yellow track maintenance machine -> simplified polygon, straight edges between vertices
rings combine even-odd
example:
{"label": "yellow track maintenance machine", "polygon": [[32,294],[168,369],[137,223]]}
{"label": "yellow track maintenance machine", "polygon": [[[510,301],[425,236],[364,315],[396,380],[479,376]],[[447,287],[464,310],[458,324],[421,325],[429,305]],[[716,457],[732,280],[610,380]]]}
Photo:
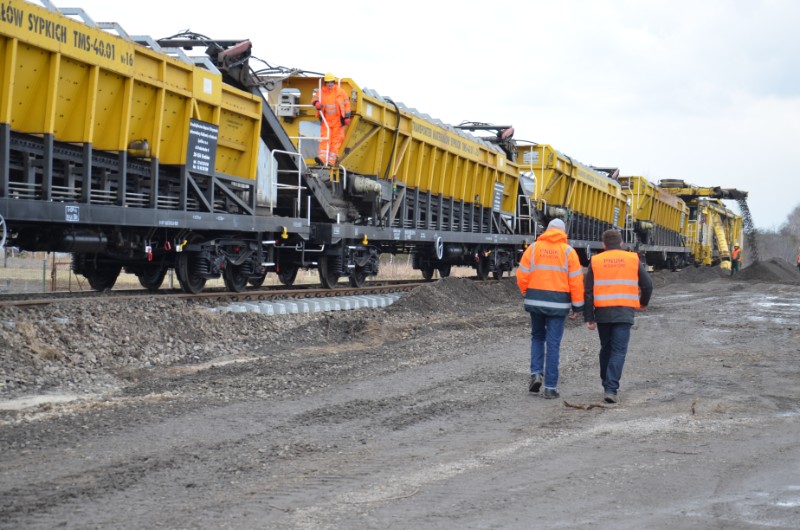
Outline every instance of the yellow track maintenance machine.
{"label": "yellow track maintenance machine", "polygon": [[[730,259],[732,247],[737,244],[744,248],[742,239],[745,234],[745,223],[742,216],[735,213],[724,204],[723,200],[736,200],[745,215],[750,219],[746,201],[747,192],[731,188],[711,187],[701,187],[689,184],[682,180],[665,179],[660,181],[660,188],[683,199],[688,204],[690,213],[687,235],[695,264],[700,265],[717,265],[726,270],[730,269]],[[748,235],[748,249],[754,261],[758,259],[754,236]]]}

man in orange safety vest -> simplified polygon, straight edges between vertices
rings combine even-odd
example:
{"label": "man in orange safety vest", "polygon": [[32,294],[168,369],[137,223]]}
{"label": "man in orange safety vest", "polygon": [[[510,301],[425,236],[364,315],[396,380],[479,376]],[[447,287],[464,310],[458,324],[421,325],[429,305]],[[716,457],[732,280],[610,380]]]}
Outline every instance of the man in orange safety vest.
{"label": "man in orange safety vest", "polygon": [[315,93],[312,99],[312,104],[317,110],[317,115],[321,123],[321,130],[320,134],[322,138],[319,145],[319,156],[315,158],[316,162],[322,165],[336,165],[338,160],[338,153],[343,141],[345,133],[345,127],[351,122],[351,110],[350,99],[341,87],[332,73],[325,73],[321,89]]}
{"label": "man in orange safety vest", "polygon": [[558,388],[560,345],[563,335],[566,316],[573,320],[577,318],[577,312],[582,310],[584,302],[583,283],[583,271],[576,251],[568,244],[564,221],[554,218],[548,225],[547,230],[538,237],[535,243],[525,250],[516,273],[518,287],[525,298],[524,305],[531,318],[531,355],[529,391],[537,394],[544,383],[543,397],[547,399],[559,398]]}
{"label": "man in orange safety vest", "polygon": [[645,310],[649,302],[653,287],[652,281],[637,253],[623,250],[621,246],[622,240],[620,231],[609,229],[602,234],[604,251],[593,256],[584,278],[585,294],[584,319],[589,330],[597,329],[601,345],[599,356],[601,382],[604,389],[604,401],[608,403],[618,403],[619,384],[627,352],[631,329],[634,322],[634,310]]}

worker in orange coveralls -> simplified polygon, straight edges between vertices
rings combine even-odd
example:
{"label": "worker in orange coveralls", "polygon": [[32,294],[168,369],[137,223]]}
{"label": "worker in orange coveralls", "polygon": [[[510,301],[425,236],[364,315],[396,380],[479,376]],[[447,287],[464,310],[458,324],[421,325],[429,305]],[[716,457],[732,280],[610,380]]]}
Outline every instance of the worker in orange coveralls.
{"label": "worker in orange coveralls", "polygon": [[331,73],[326,73],[323,79],[322,89],[313,95],[312,104],[317,110],[317,115],[321,123],[321,140],[319,146],[319,156],[315,158],[317,163],[323,165],[337,165],[338,153],[343,141],[346,127],[351,122],[351,114],[350,99],[342,88],[337,83],[335,76]]}
{"label": "worker in orange coveralls", "polygon": [[740,269],[742,260],[741,255],[741,250],[738,244],[735,244],[733,249],[731,253],[731,276],[737,273]]}

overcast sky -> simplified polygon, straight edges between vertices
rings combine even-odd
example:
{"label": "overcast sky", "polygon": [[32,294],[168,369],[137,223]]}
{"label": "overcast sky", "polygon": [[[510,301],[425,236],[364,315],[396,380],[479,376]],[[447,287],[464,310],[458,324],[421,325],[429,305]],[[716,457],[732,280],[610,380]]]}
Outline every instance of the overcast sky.
{"label": "overcast sky", "polygon": [[161,1],[54,0],[56,7],[81,7],[96,21],[118,22],[130,34],[146,34],[160,39],[186,29],[218,39],[251,39],[254,55],[274,65],[334,73],[453,125],[468,120],[515,126],[516,138],[547,144],[588,165],[620,167],[623,175],[643,175],[655,183],[662,179],[682,179],[697,185],[736,188],[750,192],[749,205],[757,228],[779,228],[800,198],[800,0],[632,0],[422,1],[384,2],[379,0],[317,1]]}

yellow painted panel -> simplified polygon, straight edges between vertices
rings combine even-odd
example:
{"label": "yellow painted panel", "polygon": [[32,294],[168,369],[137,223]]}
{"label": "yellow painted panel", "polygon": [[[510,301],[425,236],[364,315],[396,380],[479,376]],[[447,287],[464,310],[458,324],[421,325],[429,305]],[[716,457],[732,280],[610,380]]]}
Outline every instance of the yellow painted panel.
{"label": "yellow painted panel", "polygon": [[127,105],[125,89],[126,77],[111,71],[101,71],[95,96],[96,111],[95,115],[93,144],[96,149],[115,151],[124,150],[127,146],[126,137],[124,133],[128,123],[128,116],[123,113]]}
{"label": "yellow painted panel", "polygon": [[21,1],[4,3],[2,13],[3,17],[2,32],[7,35],[32,44],[42,50],[61,53],[65,56],[90,64],[97,64],[126,75],[131,75],[134,44],[119,37],[89,26],[37,5]]}
{"label": "yellow painted panel", "polygon": [[218,147],[216,159],[216,170],[221,173],[249,179],[255,179],[255,159],[252,155],[258,150],[254,148],[254,140],[258,131],[260,122],[247,118],[240,114],[231,112],[224,108],[220,118]]}
{"label": "yellow painted panel", "polygon": [[54,130],[55,137],[68,142],[90,142],[92,138],[86,136],[89,130],[86,123],[91,117],[91,106],[93,102],[90,98],[90,67],[84,63],[80,63],[68,58],[62,58],[59,74]]}
{"label": "yellow painted panel", "polygon": [[18,49],[13,76],[13,89],[11,105],[12,116],[10,122],[12,129],[28,133],[45,133],[45,103],[50,93],[50,82],[49,73],[51,54],[39,48],[20,43]]}
{"label": "yellow painted panel", "polygon": [[216,106],[222,105],[222,81],[220,76],[199,68],[193,69],[192,86],[193,96],[199,101]]}
{"label": "yellow painted panel", "polygon": [[16,46],[18,41],[0,36],[0,80],[4,81],[0,85],[0,123],[10,123],[11,119],[11,101],[13,92],[14,80],[14,67],[16,56]]}
{"label": "yellow painted panel", "polygon": [[160,89],[152,85],[139,82],[134,82],[130,114],[128,140],[147,140],[154,157],[158,156],[159,144],[156,137],[157,130],[156,121],[161,113],[158,96]]}
{"label": "yellow painted panel", "polygon": [[179,139],[187,138],[191,105],[191,99],[172,92],[165,91],[165,101],[162,115],[160,141],[161,145],[159,152],[159,157],[162,164],[179,165],[185,163],[186,153],[186,141],[174,141]]}

